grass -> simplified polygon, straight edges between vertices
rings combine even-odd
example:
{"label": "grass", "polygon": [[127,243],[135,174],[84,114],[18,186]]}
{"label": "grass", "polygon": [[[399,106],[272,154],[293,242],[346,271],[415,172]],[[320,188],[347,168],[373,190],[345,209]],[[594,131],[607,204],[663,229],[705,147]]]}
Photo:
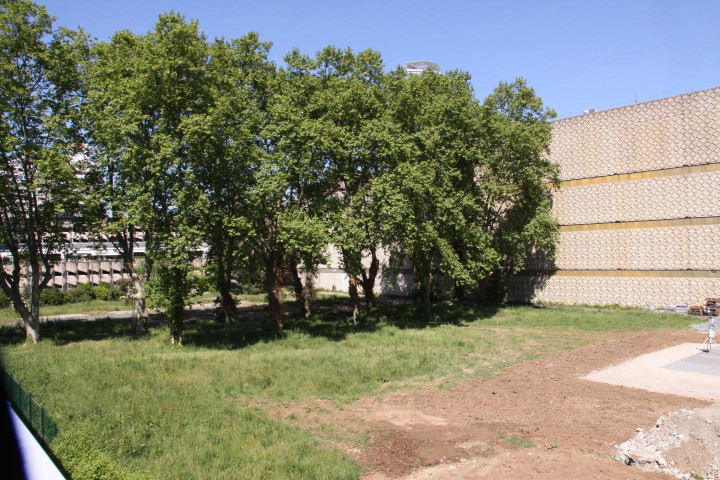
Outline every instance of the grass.
{"label": "grass", "polygon": [[43,339],[37,346],[25,345],[23,331],[0,326],[0,342],[5,365],[48,410],[62,428],[80,429],[91,435],[102,452],[134,471],[148,470],[160,478],[192,479],[269,478],[357,478],[361,468],[346,454],[326,446],[322,431],[309,433],[296,422],[282,423],[271,414],[274,405],[322,399],[339,406],[365,395],[414,386],[433,380],[440,385],[449,385],[471,378],[487,378],[520,361],[592,342],[596,332],[687,326],[687,318],[639,311],[584,311],[576,309],[519,307],[496,308],[446,302],[434,305],[432,317],[426,322],[417,304],[395,304],[365,312],[361,326],[355,327],[348,315],[314,314],[309,320],[295,315],[285,319],[286,331],[279,336],[266,329],[264,316],[251,316],[226,325],[204,320],[187,325],[184,348],[171,347],[166,325],[153,325],[146,336],[132,337],[128,322],[59,323],[43,325]]}
{"label": "grass", "polygon": [[498,439],[503,440],[508,443],[522,448],[534,448],[538,445],[531,440],[519,437],[505,435],[504,433],[500,432],[496,435]]}

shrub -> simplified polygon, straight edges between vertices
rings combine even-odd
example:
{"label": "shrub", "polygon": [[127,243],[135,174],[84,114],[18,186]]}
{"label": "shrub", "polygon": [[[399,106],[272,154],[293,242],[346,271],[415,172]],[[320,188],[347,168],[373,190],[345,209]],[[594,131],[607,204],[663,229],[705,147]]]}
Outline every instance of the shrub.
{"label": "shrub", "polygon": [[194,294],[202,294],[206,292],[211,292],[215,290],[215,278],[211,275],[198,274],[194,274],[189,277],[190,288],[188,289]]}
{"label": "shrub", "polygon": [[66,294],[61,290],[53,287],[44,289],[40,293],[40,305],[45,306],[55,306],[62,305],[69,302]]}
{"label": "shrub", "polygon": [[109,300],[111,287],[108,283],[104,282],[100,282],[95,288],[95,298],[98,300],[102,300],[104,301]]}
{"label": "shrub", "polygon": [[95,443],[89,434],[75,430],[64,431],[53,441],[52,446],[53,451],[64,467],[74,480],[132,480],[149,479],[154,478],[146,472],[134,473],[127,470],[95,447]]}
{"label": "shrub", "polygon": [[115,287],[113,287],[109,289],[108,294],[108,300],[119,300],[123,297],[124,297],[126,293],[122,289]]}
{"label": "shrub", "polygon": [[74,288],[68,290],[68,296],[72,299],[71,303],[87,302],[91,301],[94,297],[94,287],[88,283],[84,283],[86,284],[81,284]]}
{"label": "shrub", "polygon": [[127,278],[122,278],[116,282],[115,283],[115,287],[116,289],[121,291],[123,295],[127,293],[132,285],[132,283],[131,279]]}
{"label": "shrub", "polygon": [[4,293],[4,292],[0,290],[0,308],[9,308],[12,304],[11,298]]}

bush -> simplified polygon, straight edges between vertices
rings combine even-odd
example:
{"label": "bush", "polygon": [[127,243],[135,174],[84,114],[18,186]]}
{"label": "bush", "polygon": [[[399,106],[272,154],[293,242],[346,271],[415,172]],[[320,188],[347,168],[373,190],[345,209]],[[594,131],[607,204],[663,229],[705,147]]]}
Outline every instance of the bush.
{"label": "bush", "polygon": [[71,299],[71,303],[87,302],[91,301],[94,297],[94,287],[88,283],[84,283],[86,284],[81,284],[74,288],[68,290],[67,294]]}
{"label": "bush", "polygon": [[53,287],[44,289],[40,293],[40,306],[55,306],[62,305],[68,303],[68,297],[65,292],[56,288]]}
{"label": "bush", "polygon": [[95,288],[95,299],[100,300],[106,301],[110,299],[110,294],[111,286],[105,282],[100,282]]}
{"label": "bush", "polygon": [[127,470],[95,447],[95,443],[89,434],[75,430],[70,431],[64,431],[52,442],[52,449],[63,466],[74,480],[131,480],[150,479],[154,477],[145,472],[134,473]]}
{"label": "bush", "polygon": [[108,300],[119,300],[126,295],[126,292],[121,289],[117,287],[112,287],[108,292]]}
{"label": "bush", "polygon": [[189,289],[193,294],[197,295],[202,294],[206,292],[211,292],[216,290],[215,285],[215,278],[211,275],[196,274],[190,276],[189,279],[190,288]]}
{"label": "bush", "polygon": [[121,296],[127,293],[130,289],[132,285],[132,283],[131,279],[127,278],[122,278],[116,282],[115,283],[115,288],[120,291],[122,291]]}
{"label": "bush", "polygon": [[9,308],[12,304],[11,298],[4,293],[4,292],[0,290],[0,308]]}

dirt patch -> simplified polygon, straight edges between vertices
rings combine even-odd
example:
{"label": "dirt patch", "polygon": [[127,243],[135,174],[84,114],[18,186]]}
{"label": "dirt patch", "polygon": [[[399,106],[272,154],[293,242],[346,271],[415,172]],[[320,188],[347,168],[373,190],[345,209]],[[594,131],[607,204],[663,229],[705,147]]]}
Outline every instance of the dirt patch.
{"label": "dirt patch", "polygon": [[[571,351],[518,364],[490,380],[468,382],[445,391],[432,386],[419,390],[390,393],[380,398],[364,398],[351,405],[314,411],[305,421],[338,426],[344,430],[371,431],[370,437],[345,448],[369,470],[364,480],[452,478],[530,478],[541,479],[574,478],[623,479],[640,478],[674,478],[663,472],[647,472],[632,468],[615,459],[616,446],[635,436],[637,428],[651,429],[661,416],[684,409],[706,408],[711,403],[707,401],[627,387],[594,382],[579,378],[593,371],[626,361],[631,358],[685,342],[702,343],[702,334],[689,331],[661,331],[650,334],[598,334],[599,343]],[[682,452],[666,456],[680,464]],[[284,413],[284,417],[298,411],[296,406]]]}

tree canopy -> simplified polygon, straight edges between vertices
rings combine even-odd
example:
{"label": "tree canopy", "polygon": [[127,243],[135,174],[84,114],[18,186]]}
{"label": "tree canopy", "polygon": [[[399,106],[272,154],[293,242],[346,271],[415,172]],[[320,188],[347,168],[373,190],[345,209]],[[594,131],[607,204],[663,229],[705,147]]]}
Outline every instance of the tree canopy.
{"label": "tree canopy", "polygon": [[69,241],[68,232],[73,217],[78,218],[83,205],[83,162],[76,157],[82,142],[79,114],[83,93],[81,66],[88,53],[87,38],[80,32],[52,28],[53,19],[42,6],[23,0],[0,3],[0,158],[0,241],[11,256],[12,267],[0,269],[0,288],[12,299],[15,310],[20,314],[27,333],[37,343],[39,336],[39,309],[40,291],[47,286],[53,275],[53,265]]}
{"label": "tree canopy", "polygon": [[[290,274],[305,312],[309,316],[309,279],[326,260],[329,248],[336,248],[348,278],[354,320],[359,318],[359,286],[369,307],[375,303],[374,291],[385,251],[392,254],[386,268],[411,267],[428,314],[433,296],[440,287],[460,298],[472,289],[480,300],[522,267],[533,249],[552,255],[558,227],[550,212],[547,186],[557,182],[557,166],[548,160],[552,113],[523,78],[501,84],[482,102],[475,96],[468,73],[460,71],[441,73],[428,69],[416,76],[400,68],[388,73],[379,52],[326,47],[312,57],[293,49],[279,67],[268,59],[271,44],[254,32],[238,39],[209,41],[196,23],[175,12],[162,14],[152,30],[143,35],[121,30],[108,41],[90,46],[82,33],[53,28],[45,9],[28,1],[4,2],[0,8],[2,143],[2,242],[13,252],[14,273],[3,271],[0,286],[13,297],[17,311],[29,308],[22,300],[20,266],[26,261],[32,271],[33,299],[49,279],[52,256],[66,239],[62,217],[74,214],[117,245],[134,283],[137,300],[136,332],[142,332],[146,294],[166,309],[173,341],[182,342],[182,321],[193,260],[206,251],[218,290],[223,319],[232,320],[237,310],[231,293],[242,264],[257,265],[269,302],[270,328],[283,328],[278,289]],[[89,166],[84,177],[70,160],[82,144]],[[146,257],[142,263],[135,258],[134,247],[141,238],[146,242]],[[38,309],[22,316],[28,326],[36,322]]]}

